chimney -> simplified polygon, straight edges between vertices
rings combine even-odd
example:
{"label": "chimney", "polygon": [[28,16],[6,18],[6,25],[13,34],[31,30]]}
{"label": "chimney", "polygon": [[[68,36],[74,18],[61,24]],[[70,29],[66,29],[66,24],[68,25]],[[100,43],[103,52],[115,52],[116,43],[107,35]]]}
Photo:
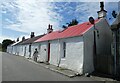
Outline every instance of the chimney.
{"label": "chimney", "polygon": [[52,27],[53,26],[49,24],[48,26],[47,33],[51,33],[53,31]]}
{"label": "chimney", "polygon": [[33,38],[35,36],[33,31],[32,33],[31,31],[31,35],[30,38]]}
{"label": "chimney", "polygon": [[17,43],[19,40],[19,38],[17,38]]}
{"label": "chimney", "polygon": [[25,36],[23,36],[22,39],[23,42],[25,40]]}
{"label": "chimney", "polygon": [[105,10],[104,9],[104,2],[100,2],[100,11],[96,12],[98,13],[98,19],[106,17],[106,15],[107,11]]}

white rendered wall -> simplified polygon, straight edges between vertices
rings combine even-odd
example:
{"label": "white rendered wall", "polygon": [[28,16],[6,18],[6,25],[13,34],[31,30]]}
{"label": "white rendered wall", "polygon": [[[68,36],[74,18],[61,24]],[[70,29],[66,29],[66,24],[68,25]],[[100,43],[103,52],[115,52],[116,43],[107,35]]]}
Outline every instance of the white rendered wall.
{"label": "white rendered wall", "polygon": [[[41,42],[37,43],[33,43],[31,46],[31,56],[33,59],[33,54],[36,48],[37,48],[38,52],[38,61],[42,62],[46,62],[47,58],[47,42]],[[46,52],[45,50],[46,48]]]}
{"label": "white rendered wall", "polygon": [[111,54],[111,50],[112,36],[112,32],[109,25],[108,26],[108,22],[104,19],[103,19],[98,23],[97,22],[96,27],[99,31],[99,38],[95,37],[97,38],[97,44],[96,42],[97,46],[97,54],[100,55],[101,54],[106,55],[110,55]]}
{"label": "white rendered wall", "polygon": [[39,47],[38,49],[39,44],[37,43],[33,43],[31,46],[31,57],[33,60],[33,54],[36,48],[37,48],[37,49],[39,53]]}
{"label": "white rendered wall", "polygon": [[94,45],[93,40],[94,40],[93,37],[94,37],[93,32],[93,28],[91,29],[85,33],[83,37],[84,43],[84,56],[83,60],[84,58],[83,72],[84,73],[90,73],[94,71],[93,58],[93,43]]}
{"label": "white rendered wall", "polygon": [[41,45],[40,44],[40,49],[39,54],[38,61],[42,62],[46,62],[47,60],[47,43],[45,42],[40,43]]}
{"label": "white rendered wall", "polygon": [[52,40],[54,41],[50,41],[50,59],[49,63],[54,65],[58,66],[59,58],[60,54],[59,56],[60,52],[60,45],[58,41],[59,40]]}
{"label": "white rendered wall", "polygon": [[20,56],[24,56],[24,48],[26,48],[22,45],[18,45],[19,47],[19,54]]}
{"label": "white rendered wall", "polygon": [[7,46],[7,51],[8,53],[12,53],[12,46]]}
{"label": "white rendered wall", "polygon": [[[29,58],[29,44],[27,44],[22,46],[26,47],[26,53],[24,54],[25,58]],[[24,51],[25,53],[25,49],[24,47]]]}
{"label": "white rendered wall", "polygon": [[63,39],[61,42],[61,53],[59,54],[63,54],[62,45],[63,42],[66,42],[66,57],[61,59],[60,63],[60,67],[61,67],[65,68],[70,69],[77,72],[81,74],[83,73],[83,50],[84,46],[83,39],[82,37],[75,37],[71,38]]}
{"label": "white rendered wall", "polygon": [[15,54],[16,50],[15,46],[13,46],[12,54]]}
{"label": "white rendered wall", "polygon": [[[99,31],[98,35],[99,33],[99,38],[97,35],[97,31],[96,34],[96,47],[97,55],[110,55],[111,51],[110,53],[112,38],[112,33],[110,29],[110,27],[105,19],[101,19],[100,22],[99,21],[96,25],[95,23],[95,28]],[[90,30],[85,33],[83,38],[84,40],[84,73],[92,73],[90,72],[94,71],[93,58],[94,53],[93,52],[94,39],[93,30],[94,32],[94,28],[93,26]]]}

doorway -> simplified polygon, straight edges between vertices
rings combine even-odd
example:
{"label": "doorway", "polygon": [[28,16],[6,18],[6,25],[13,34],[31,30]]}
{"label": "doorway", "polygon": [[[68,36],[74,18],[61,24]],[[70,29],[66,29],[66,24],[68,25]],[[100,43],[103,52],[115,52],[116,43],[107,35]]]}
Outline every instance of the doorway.
{"label": "doorway", "polygon": [[47,62],[49,62],[50,58],[50,43],[48,43],[48,58]]}

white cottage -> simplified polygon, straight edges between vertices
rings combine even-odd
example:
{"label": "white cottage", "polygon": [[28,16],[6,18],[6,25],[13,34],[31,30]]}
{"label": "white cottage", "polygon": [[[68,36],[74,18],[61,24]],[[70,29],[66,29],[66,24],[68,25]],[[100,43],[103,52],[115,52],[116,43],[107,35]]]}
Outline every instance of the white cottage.
{"label": "white cottage", "polygon": [[12,44],[11,44],[7,46],[7,51],[8,53],[12,53]]}
{"label": "white cottage", "polygon": [[22,57],[23,47],[21,46],[21,43],[27,40],[28,39],[23,39],[25,40],[19,41],[8,46],[7,47],[7,52],[13,54],[17,55],[21,55]]}
{"label": "white cottage", "polygon": [[17,54],[18,50],[16,46],[20,41],[16,42],[8,46],[7,47],[7,52],[13,54]]}
{"label": "white cottage", "polygon": [[[111,36],[112,38],[112,33],[110,29],[110,27],[107,22],[106,19],[102,18],[100,19],[95,20],[95,28],[91,23],[87,22],[73,26],[69,27],[66,29],[62,31],[59,31],[51,32],[39,39],[35,41],[35,44],[40,47],[38,47],[39,51],[39,57],[38,61],[46,61],[50,63],[51,64],[61,67],[65,68],[70,69],[77,72],[81,74],[86,73],[90,73],[94,71],[94,51],[95,51],[94,47],[95,45],[94,41],[96,42],[96,55],[99,54],[109,54],[110,52],[110,46],[112,41]],[[94,31],[95,29],[95,36],[96,40],[94,40]]]}
{"label": "white cottage", "polygon": [[32,43],[36,40],[42,37],[43,36],[45,35],[34,36],[34,32],[31,32],[31,37],[27,40],[23,42],[19,45],[23,50],[22,51],[22,55],[23,55],[27,58],[32,58],[33,53],[31,53],[35,50],[33,49],[32,51],[31,47]]}

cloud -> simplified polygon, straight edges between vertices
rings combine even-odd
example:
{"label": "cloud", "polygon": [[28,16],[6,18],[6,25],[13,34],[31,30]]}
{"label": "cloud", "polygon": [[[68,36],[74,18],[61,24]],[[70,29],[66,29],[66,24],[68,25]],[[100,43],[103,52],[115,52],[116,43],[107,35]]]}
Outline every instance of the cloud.
{"label": "cloud", "polygon": [[[75,12],[76,12],[76,16],[75,14],[76,18],[77,18],[83,22],[88,21],[88,19],[90,16],[94,16],[92,17],[97,18],[98,14],[97,16],[97,11],[101,10],[99,8],[99,3],[97,2],[86,2],[82,3],[83,4],[79,3],[77,4]],[[77,14],[78,14],[78,15],[77,16]]]}
{"label": "cloud", "polygon": [[54,29],[57,29],[59,25],[59,21],[58,18],[61,19],[62,17],[57,14],[58,13],[52,11],[53,7],[51,3],[47,2],[42,2],[39,0],[19,0],[15,1],[10,1],[12,2],[7,1],[2,4],[3,12],[4,15],[4,12],[8,12],[8,11],[12,13],[13,15],[14,13],[14,18],[16,18],[15,20],[7,19],[8,25],[3,25],[4,28],[8,28],[14,30],[22,32],[24,32],[28,33],[32,31],[36,32],[38,34],[46,33],[46,32],[48,25],[48,24],[52,24]]}
{"label": "cloud", "polygon": [[1,44],[3,40],[6,39],[15,40],[15,38],[6,36],[0,35],[0,42]]}
{"label": "cloud", "polygon": [[[7,36],[0,34],[0,42],[1,44],[4,39],[8,39],[12,40],[17,41],[17,38],[16,37],[12,36],[14,37]],[[25,36],[25,39],[30,38],[30,35],[21,35],[18,37],[19,39],[19,41],[21,41],[23,36]]]}

